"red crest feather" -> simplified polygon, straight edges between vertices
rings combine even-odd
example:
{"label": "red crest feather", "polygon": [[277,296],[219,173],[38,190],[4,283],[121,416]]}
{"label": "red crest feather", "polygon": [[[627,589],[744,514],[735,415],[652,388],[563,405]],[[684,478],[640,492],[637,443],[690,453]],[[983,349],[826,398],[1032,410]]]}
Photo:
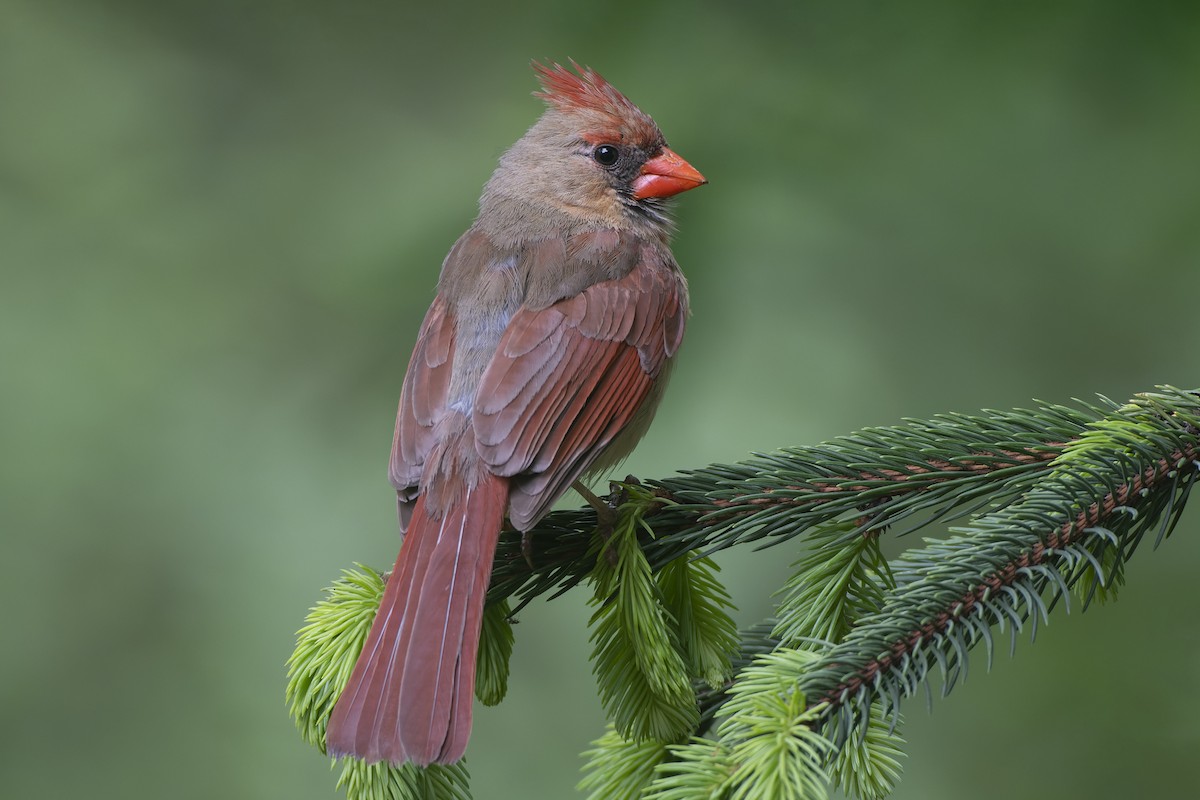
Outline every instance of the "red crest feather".
{"label": "red crest feather", "polygon": [[642,111],[598,73],[571,60],[575,73],[556,63],[544,64],[534,61],[532,65],[543,89],[533,94],[561,111],[588,110],[614,115],[619,118],[647,117]]}

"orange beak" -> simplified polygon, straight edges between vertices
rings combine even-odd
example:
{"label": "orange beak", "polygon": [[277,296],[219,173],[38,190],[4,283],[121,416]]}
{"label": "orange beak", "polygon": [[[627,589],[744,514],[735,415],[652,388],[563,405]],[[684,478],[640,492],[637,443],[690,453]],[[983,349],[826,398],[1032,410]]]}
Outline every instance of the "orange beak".
{"label": "orange beak", "polygon": [[639,200],[649,198],[666,198],[707,183],[702,174],[669,148],[663,147],[659,155],[645,162],[638,177],[633,182],[634,198]]}

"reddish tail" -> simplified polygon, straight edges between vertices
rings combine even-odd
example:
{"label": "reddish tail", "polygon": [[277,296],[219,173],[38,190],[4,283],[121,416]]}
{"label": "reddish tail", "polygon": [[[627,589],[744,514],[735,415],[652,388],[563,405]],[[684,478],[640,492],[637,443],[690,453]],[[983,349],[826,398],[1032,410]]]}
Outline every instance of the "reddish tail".
{"label": "reddish tail", "polygon": [[418,498],[399,556],[362,652],[329,721],[325,744],[330,755],[351,755],[369,762],[451,763],[463,757],[470,731],[476,660],[485,595],[508,496],[507,480],[485,472],[480,481],[438,518],[426,511],[426,496]]}

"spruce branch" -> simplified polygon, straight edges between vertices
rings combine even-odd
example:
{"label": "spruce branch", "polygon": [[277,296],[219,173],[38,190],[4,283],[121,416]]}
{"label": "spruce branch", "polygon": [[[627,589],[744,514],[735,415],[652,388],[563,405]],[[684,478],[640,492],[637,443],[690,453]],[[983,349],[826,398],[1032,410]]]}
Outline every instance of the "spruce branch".
{"label": "spruce branch", "polygon": [[721,686],[731,673],[731,659],[738,651],[740,642],[734,622],[729,614],[733,607],[730,597],[717,578],[719,567],[708,557],[683,557],[668,563],[656,574],[656,581],[662,594],[663,603],[675,624],[675,638],[690,679],[710,687]]}
{"label": "spruce branch", "polygon": [[601,738],[593,742],[593,748],[583,754],[587,761],[584,767],[585,776],[576,787],[580,790],[588,792],[588,800],[639,800],[666,754],[667,745],[651,740],[635,741],[624,737],[610,724]]}
{"label": "spruce branch", "polygon": [[[1173,529],[1197,474],[1200,441],[1196,395],[1166,389],[1162,393],[1142,395],[1110,418],[1098,420],[1066,447],[1048,475],[1018,501],[984,515],[951,538],[903,555],[894,566],[898,584],[879,612],[865,618],[807,674],[800,684],[813,699],[826,705],[826,714],[841,736],[865,722],[871,702],[878,700],[895,713],[902,699],[915,693],[935,666],[942,672],[944,694],[967,669],[967,650],[981,641],[987,646],[989,666],[993,651],[991,628],[1011,626],[1014,636],[1028,620],[1036,635],[1037,623],[1048,621],[1049,600],[1066,598],[1070,585],[1090,573],[1101,586],[1111,581],[1149,530],[1157,528],[1156,545]],[[1095,553],[1108,553],[1108,569]]]}
{"label": "spruce branch", "polygon": [[698,723],[698,712],[680,637],[679,619],[675,617],[638,544],[637,531],[646,529],[642,516],[650,495],[631,486],[628,500],[619,510],[619,518],[610,537],[595,536],[593,579],[595,590],[591,603],[596,608],[589,622],[593,646],[592,661],[602,705],[622,737],[636,741],[674,742],[686,737]]}
{"label": "spruce branch", "polygon": [[834,752],[834,744],[818,731],[823,707],[810,705],[800,687],[800,680],[817,658],[811,651],[780,648],[773,652],[756,657],[729,689],[729,697],[722,712],[725,718],[717,728],[718,740],[727,754],[724,758],[734,767],[728,781],[731,799],[761,800],[825,798],[828,779],[826,766]]}
{"label": "spruce branch", "polygon": [[899,759],[904,756],[903,748],[904,742],[876,704],[871,707],[868,725],[864,728],[858,727],[852,729],[839,751],[830,768],[831,782],[844,793],[866,800],[882,800],[893,791],[900,778],[901,766]]}
{"label": "spruce branch", "polygon": [[[1200,467],[1200,396],[1164,386],[1121,406],[1106,400],[1070,407],[1042,403],[1031,410],[942,415],[864,431],[814,447],[791,448],[644,484],[630,478],[612,488],[619,519],[611,539],[592,536],[597,519],[592,508],[554,512],[537,525],[527,549],[516,531],[501,533],[480,656],[480,699],[497,701],[503,696],[511,639],[508,602],[518,610],[537,595],[564,592],[589,575],[595,586],[594,669],[615,729],[594,743],[582,787],[599,796],[682,800],[693,798],[824,797],[829,781],[866,800],[885,797],[895,783],[902,740],[896,735],[901,703],[939,676],[943,695],[966,675],[970,649],[983,644],[990,667],[997,634],[1035,633],[1058,601],[1111,597],[1129,559],[1148,536],[1157,547],[1177,524]],[[347,574],[311,612],[289,665],[288,699],[305,739],[323,749],[324,725],[369,627],[383,580],[369,570]],[[761,547],[798,540],[803,548],[776,618],[734,635],[727,613],[729,602],[708,553],[753,541]],[[365,768],[353,761],[342,776],[350,797],[408,797],[425,790],[466,797],[466,776],[460,765],[430,774],[408,767]],[[929,541],[888,563],[879,552],[878,538],[940,522],[957,524],[949,538]]]}
{"label": "spruce branch", "polygon": [[423,768],[409,764],[395,765],[384,763],[366,764],[355,759],[345,758],[343,771],[336,786],[345,789],[348,797],[354,800],[440,800],[471,800],[468,775],[464,762],[447,765],[434,764]]}
{"label": "spruce branch", "polygon": [[[872,428],[816,446],[787,448],[730,465],[716,464],[648,483],[661,503],[644,514],[655,533],[640,540],[648,561],[656,568],[694,550],[708,553],[764,538],[769,545],[788,540],[816,525],[836,520],[854,520],[856,526],[846,534],[892,526],[911,518],[925,524],[941,518],[955,519],[988,504],[1010,501],[1034,483],[1069,442],[1107,411],[1103,406],[1068,407],[1047,403],[1032,410],[988,411],[978,415],[946,414],[897,426]],[[598,521],[592,508],[554,512],[531,530],[532,552],[523,551],[521,533],[507,530],[501,537],[489,597],[519,597],[522,604],[543,593],[559,594],[573,587],[589,573],[588,537]]]}
{"label": "spruce branch", "polygon": [[853,522],[818,527],[806,538],[803,557],[793,565],[795,573],[781,591],[784,596],[777,611],[778,620],[771,636],[789,645],[817,647],[843,639],[858,618],[881,607],[886,589],[894,588],[894,579],[879,547],[877,532],[869,531],[846,541],[845,532],[854,528]]}
{"label": "spruce branch", "polygon": [[485,606],[482,623],[479,649],[477,653],[475,695],[484,705],[493,706],[501,703],[507,691],[510,658],[514,644],[514,635],[510,619],[511,611],[507,598]]}
{"label": "spruce branch", "polygon": [[304,625],[297,633],[297,646],[287,663],[288,673],[286,699],[290,705],[290,713],[306,742],[325,752],[325,734],[327,722],[342,688],[348,681],[356,659],[364,644],[384,589],[383,576],[368,567],[358,565],[356,570],[344,570],[341,578],[325,591],[325,598],[310,610]]}
{"label": "spruce branch", "polygon": [[670,758],[662,761],[656,768],[652,781],[646,785],[641,797],[645,800],[725,800],[729,795],[729,784],[736,767],[727,748],[720,743],[712,740],[696,737],[686,744],[669,748]]}

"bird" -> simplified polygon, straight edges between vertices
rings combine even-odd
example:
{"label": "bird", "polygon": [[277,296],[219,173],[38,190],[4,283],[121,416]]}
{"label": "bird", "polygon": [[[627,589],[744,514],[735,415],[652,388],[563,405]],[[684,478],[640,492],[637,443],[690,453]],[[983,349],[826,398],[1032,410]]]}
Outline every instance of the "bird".
{"label": "bird", "polygon": [[435,297],[422,323],[401,390],[388,474],[398,498],[402,545],[362,650],[327,722],[326,749],[331,756],[418,766],[453,763],[463,758],[471,730],[476,660],[485,598],[496,548],[506,517],[512,528],[527,533],[566,490],[620,462],[645,433],[663,394],[688,316],[688,284],[669,248],[673,227],[668,198],[707,183],[703,175],[670,148],[656,123],[598,73],[571,60],[569,65],[534,62],[545,112],[502,157],[480,196],[478,216],[443,260]]}

